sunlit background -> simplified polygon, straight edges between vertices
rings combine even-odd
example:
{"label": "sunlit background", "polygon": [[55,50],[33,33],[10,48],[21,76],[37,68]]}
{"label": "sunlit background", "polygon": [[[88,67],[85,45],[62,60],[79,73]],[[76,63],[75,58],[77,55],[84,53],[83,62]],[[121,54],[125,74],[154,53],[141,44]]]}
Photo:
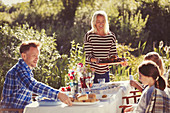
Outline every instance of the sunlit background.
{"label": "sunlit background", "polygon": [[30,0],[0,0],[1,1],[6,5],[10,5],[11,7],[12,4],[16,4],[17,3],[29,1]]}
{"label": "sunlit background", "polygon": [[[90,21],[91,23],[91,18],[95,11],[100,10],[104,10],[108,16],[110,30],[115,33],[117,41],[117,45],[118,56],[127,58],[129,66],[128,67],[114,66],[110,67],[111,81],[120,81],[129,80],[129,74],[134,75],[133,78],[138,81],[138,76],[137,67],[143,60],[145,54],[151,51],[156,51],[161,55],[164,61],[166,70],[170,70],[170,31],[169,33],[170,25],[170,6],[169,0],[0,0],[0,96],[1,94],[6,74],[11,67],[16,64],[16,63],[20,57],[19,46],[22,41],[31,40],[39,40],[42,44],[41,53],[39,58],[38,67],[34,69],[34,76],[37,80],[47,84],[55,88],[59,88],[66,85],[71,81],[68,76],[68,70],[75,69],[77,63],[81,63],[85,64],[84,41],[84,35],[91,28]],[[169,79],[169,85],[170,83],[170,77]]]}

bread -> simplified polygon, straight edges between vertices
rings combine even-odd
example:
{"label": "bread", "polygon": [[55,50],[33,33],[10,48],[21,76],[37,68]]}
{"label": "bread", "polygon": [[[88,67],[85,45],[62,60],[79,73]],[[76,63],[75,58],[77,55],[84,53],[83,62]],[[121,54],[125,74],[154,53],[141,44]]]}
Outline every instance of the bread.
{"label": "bread", "polygon": [[84,95],[78,96],[78,98],[76,98],[80,101],[83,100],[87,100],[88,99],[88,95],[86,94]]}
{"label": "bread", "polygon": [[40,100],[52,100],[50,98],[44,97]]}
{"label": "bread", "polygon": [[90,94],[88,94],[88,98],[92,99],[96,99],[96,94],[92,93]]}
{"label": "bread", "polygon": [[106,98],[108,96],[106,95],[102,95],[102,98]]}
{"label": "bread", "polygon": [[93,94],[89,94],[81,95],[82,94],[75,95],[75,96],[74,100],[73,98],[69,98],[73,101],[71,102],[93,102],[98,101],[96,98],[96,94],[92,93]]}

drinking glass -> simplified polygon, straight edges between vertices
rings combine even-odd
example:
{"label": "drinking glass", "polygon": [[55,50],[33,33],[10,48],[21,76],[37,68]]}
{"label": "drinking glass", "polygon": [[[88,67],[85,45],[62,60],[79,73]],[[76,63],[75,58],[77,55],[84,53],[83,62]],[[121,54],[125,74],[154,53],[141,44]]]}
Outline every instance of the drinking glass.
{"label": "drinking glass", "polygon": [[81,87],[82,88],[87,88],[85,81],[86,83],[86,77],[80,77]]}
{"label": "drinking glass", "polygon": [[98,80],[99,84],[104,84],[105,82],[105,78],[99,78]]}
{"label": "drinking glass", "polygon": [[91,77],[87,77],[85,81],[86,85],[90,94],[91,91],[91,87],[93,86],[93,78]]}
{"label": "drinking glass", "polygon": [[85,93],[86,87],[87,89],[86,81],[86,77],[80,77],[81,87],[81,93]]}

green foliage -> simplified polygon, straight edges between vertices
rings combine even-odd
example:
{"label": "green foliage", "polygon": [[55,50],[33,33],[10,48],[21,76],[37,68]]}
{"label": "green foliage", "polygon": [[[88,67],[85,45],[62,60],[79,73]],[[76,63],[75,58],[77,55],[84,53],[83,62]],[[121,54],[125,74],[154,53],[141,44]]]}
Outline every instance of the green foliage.
{"label": "green foliage", "polygon": [[17,53],[13,52],[15,51],[17,46],[20,41],[16,39],[17,38],[13,35],[14,33],[14,31],[9,27],[6,26],[2,27],[1,25],[0,30],[0,55],[1,53],[0,58],[0,94],[1,92],[5,78],[5,75],[10,68],[15,64],[17,60],[16,55],[17,57]]}
{"label": "green foliage", "polygon": [[160,40],[167,41],[165,42],[169,43],[169,24],[170,12],[169,14],[170,6],[168,0],[117,0],[58,0],[31,0],[28,2],[21,3],[11,6],[12,7],[7,7],[2,4],[0,5],[2,10],[0,14],[0,24],[8,23],[12,26],[16,26],[21,25],[27,23],[35,29],[37,29],[40,33],[41,29],[45,29],[47,35],[52,36],[55,32],[57,37],[55,37],[57,45],[57,50],[59,50],[60,54],[65,54],[69,55],[69,51],[71,46],[70,43],[73,39],[77,43],[83,44],[83,37],[86,32],[90,29],[90,24],[91,18],[94,12],[98,10],[103,10],[107,13],[109,18],[110,28],[116,35],[119,43],[123,43],[127,44],[132,43],[132,47],[137,48],[139,41],[143,42],[147,41],[147,46],[144,53],[151,51],[153,41]]}
{"label": "green foliage", "polygon": [[[131,42],[131,40],[135,41],[133,43],[133,47],[137,46],[134,44],[136,43],[140,40],[145,40],[142,38],[147,38],[147,33],[142,32],[143,28],[145,28],[145,25],[147,21],[148,17],[148,16],[144,19],[142,19],[142,15],[141,15],[140,11],[136,14],[132,15],[128,14],[130,13],[125,11],[124,12],[122,16],[119,16],[119,20],[118,22],[120,26],[120,29],[118,30],[118,34],[121,34],[118,36],[118,40],[121,42],[123,42],[127,44]],[[130,37],[132,38],[129,38]]]}
{"label": "green foliage", "polygon": [[69,59],[69,66],[68,67],[70,68],[76,65],[78,64],[76,63],[80,63],[85,64],[85,52],[83,52],[83,48],[85,47],[81,47],[79,43],[76,44],[74,40],[71,42],[70,56]]}
{"label": "green foliage", "polygon": [[141,41],[139,41],[138,48],[138,54],[139,56],[142,55],[146,46],[146,42],[144,42],[141,46]]}
{"label": "green foliage", "polygon": [[[68,64],[68,69],[73,69],[73,71],[76,67],[78,63],[82,63],[84,66],[85,62],[85,52],[83,50],[84,46],[82,46],[78,43],[76,44],[74,40],[72,42],[71,40],[71,45],[70,54],[68,60],[69,61]],[[69,81],[68,74],[68,72],[65,76],[66,83],[70,82]]]}
{"label": "green foliage", "polygon": [[159,47],[158,48],[154,47],[154,51],[158,53],[162,56],[165,66],[166,70],[169,70],[170,68],[170,59],[169,54],[170,50],[170,46],[164,45],[164,42],[162,41],[159,42]]}
{"label": "green foliage", "polygon": [[168,44],[170,44],[170,37],[169,39],[170,34],[169,32],[170,24],[168,24],[170,21],[170,5],[169,0],[137,0],[142,4],[138,7],[138,11],[139,10],[143,11],[141,12],[144,19],[147,16],[145,15],[149,15],[149,16],[148,20],[146,24],[146,28],[142,31],[147,32],[149,31],[148,37],[150,37],[144,40],[146,40],[148,44],[147,46],[147,50],[151,50],[153,42],[155,42],[157,46],[160,43],[158,42],[162,40]]}
{"label": "green foliage", "polygon": [[[167,44],[160,48],[155,46],[154,50],[164,57],[164,61],[167,69],[169,69],[169,52],[166,51],[169,50],[170,38],[169,29],[170,7],[168,0],[76,0],[30,0],[29,2],[25,2],[14,5],[8,7],[0,2],[0,26],[1,24],[0,33],[0,88],[2,89],[5,74],[17,61],[20,56],[18,50],[19,44],[23,41],[33,39],[41,41],[43,45],[41,49],[41,53],[38,67],[34,70],[35,76],[38,80],[57,88],[65,85],[65,76],[68,72],[69,68],[79,62],[84,63],[84,59],[83,42],[84,35],[90,28],[90,23],[93,13],[98,10],[104,10],[108,15],[109,22],[111,31],[115,33],[120,44],[118,44],[118,55],[128,58],[129,67],[115,66],[111,67],[112,71],[111,72],[115,75],[113,80],[127,80],[128,78],[129,70],[131,69],[135,79],[139,78],[136,73],[138,64],[144,59],[142,54],[152,50],[152,46],[153,42],[158,43],[161,39]],[[134,54],[137,56],[133,56],[132,53]]]}

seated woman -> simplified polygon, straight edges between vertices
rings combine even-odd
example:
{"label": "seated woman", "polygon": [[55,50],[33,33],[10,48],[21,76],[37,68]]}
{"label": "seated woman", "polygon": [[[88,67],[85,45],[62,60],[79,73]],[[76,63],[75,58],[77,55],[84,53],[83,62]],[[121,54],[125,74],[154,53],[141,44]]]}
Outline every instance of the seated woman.
{"label": "seated woman", "polygon": [[139,74],[139,79],[144,85],[148,85],[147,86],[142,93],[141,98],[138,103],[136,108],[134,109],[133,107],[127,108],[123,111],[126,112],[130,112],[130,111],[134,113],[143,113],[154,112],[165,113],[169,113],[170,105],[170,99],[169,95],[168,95],[164,92],[165,86],[166,88],[166,83],[163,77],[161,76],[159,68],[156,63],[153,62],[148,60],[141,63],[138,68]]}
{"label": "seated woman", "polygon": [[[160,75],[165,77],[166,76],[165,71],[164,64],[161,56],[156,52],[150,52],[146,54],[144,58],[144,61],[150,60],[156,63],[158,66],[160,70]],[[135,80],[130,80],[131,87],[132,86],[136,88],[141,92],[144,90],[145,86],[144,86],[137,81]]]}

